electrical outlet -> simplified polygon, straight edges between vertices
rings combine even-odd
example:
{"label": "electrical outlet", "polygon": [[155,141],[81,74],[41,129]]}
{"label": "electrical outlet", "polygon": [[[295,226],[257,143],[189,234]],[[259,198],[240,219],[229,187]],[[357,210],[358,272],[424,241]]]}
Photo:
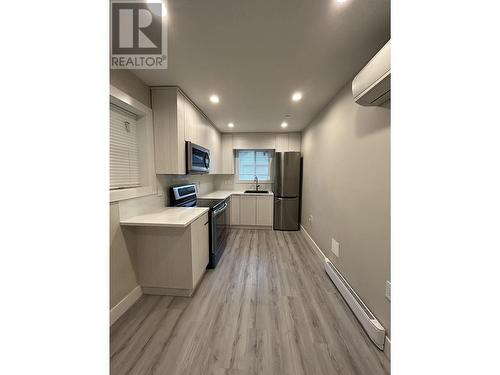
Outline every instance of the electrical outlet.
{"label": "electrical outlet", "polygon": [[339,256],[340,248],[340,244],[332,237],[332,241],[331,250],[338,258]]}
{"label": "electrical outlet", "polygon": [[309,215],[307,219],[310,226],[311,225],[312,225],[313,220],[313,216],[311,215]]}
{"label": "electrical outlet", "polygon": [[391,299],[391,283],[390,281],[386,281],[385,295],[388,300],[390,301]]}

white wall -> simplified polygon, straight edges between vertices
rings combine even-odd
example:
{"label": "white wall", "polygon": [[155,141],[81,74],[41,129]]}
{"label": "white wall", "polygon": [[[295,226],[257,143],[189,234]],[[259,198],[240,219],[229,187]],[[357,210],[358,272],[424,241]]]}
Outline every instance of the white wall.
{"label": "white wall", "polygon": [[[123,209],[119,206],[125,202],[128,207],[140,207],[144,200],[148,200],[148,197],[144,197],[110,204],[110,309],[112,308],[138,286],[136,277],[133,268],[132,260],[135,244],[132,230],[121,227],[119,223]],[[110,83],[146,105],[150,108],[149,95],[149,87],[145,85],[134,75],[128,71],[122,70],[110,70]]]}
{"label": "white wall", "polygon": [[122,228],[119,223],[120,219],[119,214],[119,203],[112,203],[110,206],[110,293],[110,309],[112,308],[132,291],[138,285],[137,280],[132,263],[133,252],[135,248],[134,238],[132,231]]}
{"label": "white wall", "polygon": [[[304,166],[302,208],[302,224],[318,245],[339,269],[386,329],[390,330],[390,303],[385,297],[385,282],[390,279],[390,107],[362,107],[353,101],[350,81],[345,86],[302,133],[302,149]],[[340,243],[340,257],[336,257],[330,250],[332,236]],[[307,219],[311,214],[313,218],[312,223]]]}
{"label": "white wall", "polygon": [[132,96],[137,100],[149,107],[151,107],[150,98],[150,90],[149,86],[145,85],[139,78],[127,70],[110,70],[110,83],[114,86]]}

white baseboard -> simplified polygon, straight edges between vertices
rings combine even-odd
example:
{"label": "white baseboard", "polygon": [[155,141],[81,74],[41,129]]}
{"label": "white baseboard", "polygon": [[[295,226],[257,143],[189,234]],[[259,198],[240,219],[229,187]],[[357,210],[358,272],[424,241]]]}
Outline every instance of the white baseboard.
{"label": "white baseboard", "polygon": [[387,335],[385,338],[384,353],[389,360],[391,359],[391,342],[389,337],[388,339]]}
{"label": "white baseboard", "polygon": [[142,290],[140,286],[138,286],[132,290],[132,291],[113,307],[110,311],[110,326],[123,315],[142,295]]}
{"label": "white baseboard", "polygon": [[315,242],[309,234],[302,225],[300,225],[301,231],[305,236],[306,241],[308,242],[310,246],[314,249],[316,253],[320,258],[322,262],[327,258],[320,248]]}
{"label": "white baseboard", "polygon": [[[318,257],[320,258],[322,262],[327,258],[320,248],[315,242],[309,234],[301,224],[301,232],[303,233],[306,240],[313,249]],[[390,339],[386,336],[385,339],[384,348],[383,352],[387,357],[390,361],[391,351],[391,343]]]}

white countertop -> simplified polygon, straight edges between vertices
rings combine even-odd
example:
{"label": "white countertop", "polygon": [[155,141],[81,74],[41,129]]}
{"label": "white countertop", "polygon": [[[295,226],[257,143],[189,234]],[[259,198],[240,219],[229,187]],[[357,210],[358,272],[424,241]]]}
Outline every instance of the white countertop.
{"label": "white countertop", "polygon": [[160,210],[150,213],[132,217],[126,219],[120,220],[120,225],[137,226],[147,226],[170,227],[186,227],[209,210],[209,208],[203,207],[165,207]]}
{"label": "white countertop", "polygon": [[272,196],[274,195],[272,191],[270,191],[267,193],[244,193],[244,190],[219,190],[210,193],[198,196],[198,198],[205,199],[225,199],[232,195],[245,195],[266,196]]}

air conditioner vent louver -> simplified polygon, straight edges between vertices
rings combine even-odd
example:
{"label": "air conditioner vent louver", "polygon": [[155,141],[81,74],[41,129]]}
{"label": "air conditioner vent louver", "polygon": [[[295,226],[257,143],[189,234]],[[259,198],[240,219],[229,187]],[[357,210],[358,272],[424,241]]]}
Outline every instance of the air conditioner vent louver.
{"label": "air conditioner vent louver", "polygon": [[361,299],[345,279],[335,266],[331,263],[329,259],[325,258],[325,270],[361,324],[371,339],[379,349],[383,350],[385,339],[385,330]]}
{"label": "air conditioner vent louver", "polygon": [[352,91],[355,102],[361,105],[368,106],[374,106],[383,104],[390,99],[391,79],[390,50],[390,39],[382,48],[366,65],[356,76],[352,82]]}

